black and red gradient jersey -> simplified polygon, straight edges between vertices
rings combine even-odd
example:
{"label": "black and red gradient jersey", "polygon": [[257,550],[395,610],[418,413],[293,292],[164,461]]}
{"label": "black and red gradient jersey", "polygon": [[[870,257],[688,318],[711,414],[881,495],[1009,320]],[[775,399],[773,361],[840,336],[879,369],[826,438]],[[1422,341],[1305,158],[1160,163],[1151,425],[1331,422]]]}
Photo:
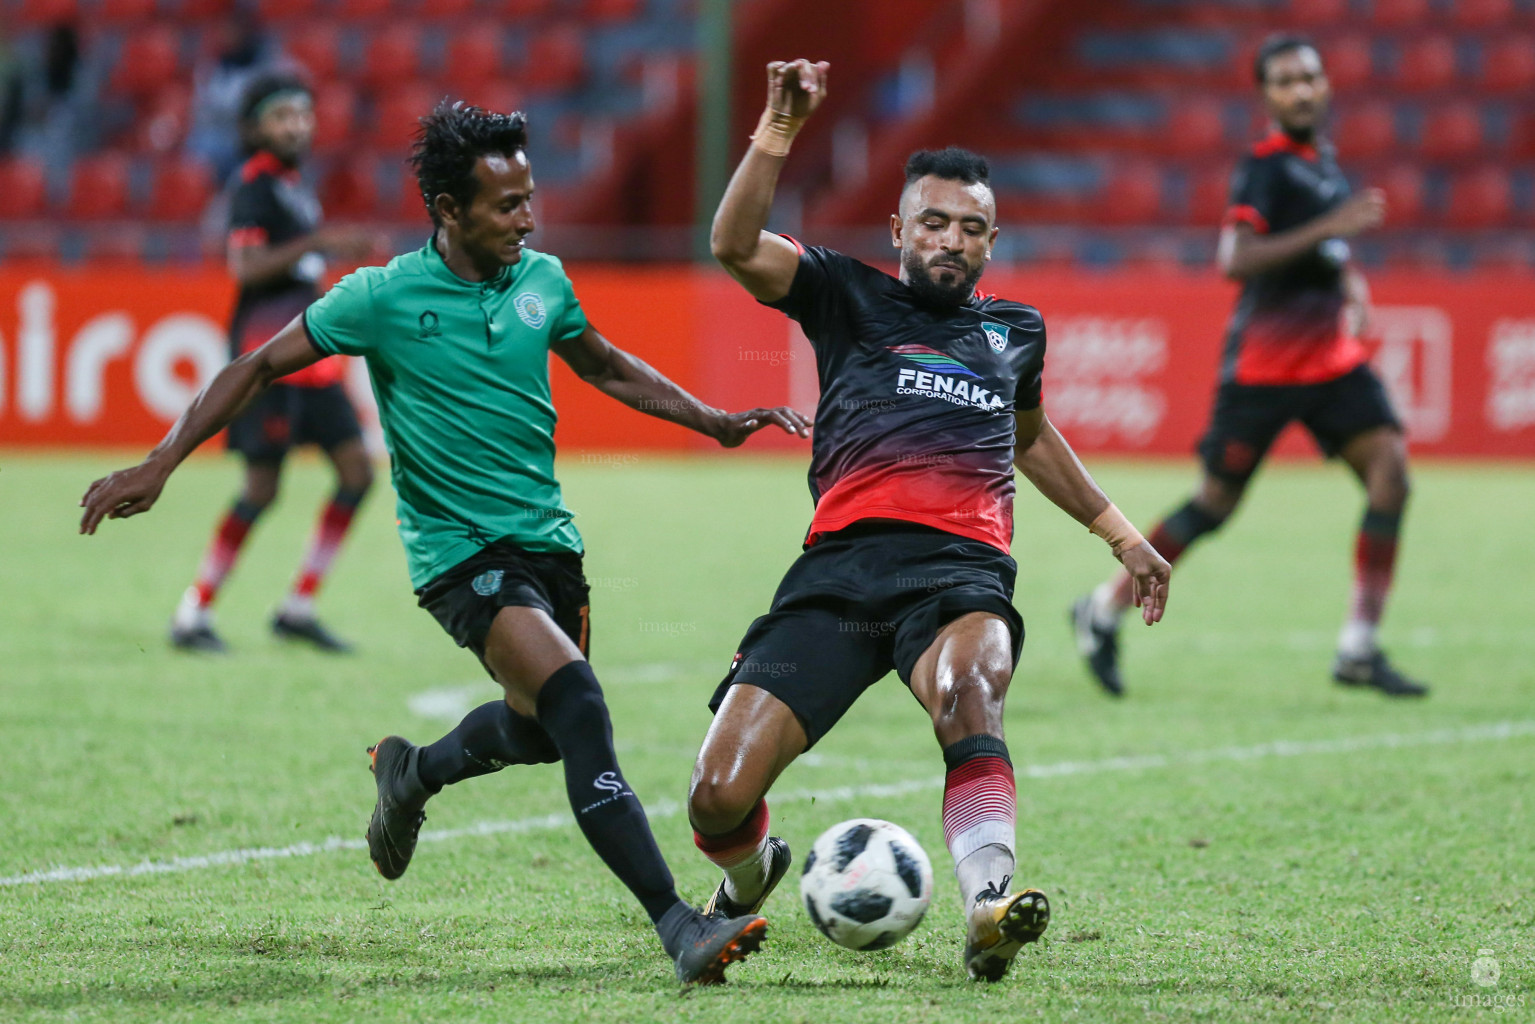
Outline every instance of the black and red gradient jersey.
{"label": "black and red gradient jersey", "polygon": [[[1345,297],[1343,277],[1350,253],[1346,240],[1332,237],[1289,264],[1246,279],[1228,328],[1220,379],[1250,385],[1287,385],[1317,383],[1338,378],[1366,361],[1367,354],[1359,341],[1348,333],[1341,315]],[[1248,223],[1260,234],[1284,232],[1331,211],[1348,197],[1351,191],[1329,144],[1314,146],[1298,143],[1279,131],[1256,144],[1235,171],[1226,223]]]}
{"label": "black and red gradient jersey", "polygon": [[770,305],[798,321],[815,349],[820,387],[809,477],[815,512],[806,543],[863,519],[893,519],[923,524],[1009,551],[1013,528],[1015,412],[1039,407],[1046,336],[1042,316],[1032,307],[976,293],[964,306],[941,308],[924,305],[907,285],[884,273],[830,249],[801,247],[800,262],[788,296]]}
{"label": "black and red gradient jersey", "polygon": [[[231,248],[253,244],[279,246],[315,231],[321,220],[320,201],[294,170],[269,152],[259,151],[241,167],[230,198],[228,243]],[[230,326],[231,357],[236,357],[265,343],[319,297],[318,283],[324,271],[324,259],[317,251],[305,254],[288,273],[272,281],[240,288]],[[281,379],[287,385],[321,387],[338,383],[344,375],[344,363],[338,357],[329,357]]]}

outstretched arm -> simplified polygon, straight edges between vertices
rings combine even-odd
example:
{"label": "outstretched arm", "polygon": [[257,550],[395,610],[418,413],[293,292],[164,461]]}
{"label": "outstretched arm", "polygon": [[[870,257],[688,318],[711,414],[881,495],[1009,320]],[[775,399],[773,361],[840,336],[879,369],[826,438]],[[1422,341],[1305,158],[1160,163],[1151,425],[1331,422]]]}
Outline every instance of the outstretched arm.
{"label": "outstretched arm", "polygon": [[828,64],[801,59],[791,62],[773,62],[768,65],[768,103],[752,142],[725,191],[711,229],[711,254],[758,300],[770,302],[784,298],[791,288],[799,263],[798,250],[784,238],[765,231],[778,178],[796,133],[825,98]]}
{"label": "outstretched arm", "polygon": [[640,359],[614,345],[589,325],[580,336],[553,345],[554,350],[583,380],[633,409],[683,426],[717,440],[723,447],[738,447],[751,433],[774,423],[787,433],[809,438],[811,422],[790,407],[760,408],[732,414],[706,405]]}
{"label": "outstretched arm", "polygon": [[1170,566],[1134,529],[1100,489],[1064,439],[1045,416],[1042,408],[1018,413],[1015,464],[1039,492],[1080,523],[1109,542],[1114,553],[1132,578],[1134,603],[1141,608],[1144,621],[1149,625],[1161,620],[1169,591]]}
{"label": "outstretched arm", "polygon": [[151,509],[171,472],[202,442],[220,431],[276,379],[317,362],[323,356],[310,344],[300,315],[258,349],[240,356],[222,369],[197,396],[167,434],[139,465],[113,473],[92,483],[79,503],[84,509],[79,532],[92,535],[103,518],[126,518]]}

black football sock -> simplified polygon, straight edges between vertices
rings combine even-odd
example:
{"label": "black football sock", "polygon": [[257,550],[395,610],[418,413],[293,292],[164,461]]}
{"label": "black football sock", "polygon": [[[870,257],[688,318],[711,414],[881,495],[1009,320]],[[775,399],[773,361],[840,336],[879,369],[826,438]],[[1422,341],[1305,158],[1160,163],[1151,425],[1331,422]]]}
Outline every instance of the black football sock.
{"label": "black football sock", "polygon": [[428,790],[435,793],[444,786],[497,771],[511,764],[550,763],[559,760],[559,751],[544,729],[532,718],[515,713],[501,699],[476,707],[449,733],[434,743],[421,747],[418,762],[419,777]]}
{"label": "black football sock", "polygon": [[538,720],[556,745],[564,765],[568,796],[579,827],[596,853],[641,902],[653,924],[680,901],[669,870],[657,846],[640,801],[622,777],[613,747],[611,723],[598,680],[587,661],[575,661],[554,672],[544,684],[537,699]]}

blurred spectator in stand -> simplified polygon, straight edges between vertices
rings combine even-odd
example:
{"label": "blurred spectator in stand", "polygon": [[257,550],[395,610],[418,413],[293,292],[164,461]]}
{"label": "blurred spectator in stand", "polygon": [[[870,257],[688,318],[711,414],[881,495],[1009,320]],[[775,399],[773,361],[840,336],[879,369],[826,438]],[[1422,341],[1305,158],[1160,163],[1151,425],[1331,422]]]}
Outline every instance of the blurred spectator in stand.
{"label": "blurred spectator in stand", "polygon": [[241,10],[231,15],[219,28],[211,60],[201,60],[195,71],[191,121],[186,146],[188,152],[206,161],[213,170],[217,180],[222,181],[243,161],[239,114],[242,98],[250,85],[263,75],[292,69],[292,64],[284,57],[276,43],[264,33],[253,11]]}
{"label": "blurred spectator in stand", "polygon": [[4,28],[0,25],[0,156],[8,155],[14,147],[15,137],[21,121],[22,78],[19,65],[4,35]]}
{"label": "blurred spectator in stand", "polygon": [[29,73],[17,73],[19,121],[16,126],[15,147],[43,161],[53,181],[63,180],[77,152],[90,146],[95,136],[91,117],[83,116],[88,90],[84,88],[78,32],[72,24],[58,23],[47,31],[41,68],[34,66]]}

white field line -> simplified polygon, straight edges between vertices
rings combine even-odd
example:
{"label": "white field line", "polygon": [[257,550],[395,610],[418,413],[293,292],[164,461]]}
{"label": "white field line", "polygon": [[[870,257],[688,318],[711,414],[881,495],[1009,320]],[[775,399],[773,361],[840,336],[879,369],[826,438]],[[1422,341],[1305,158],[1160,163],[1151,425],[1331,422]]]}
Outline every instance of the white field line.
{"label": "white field line", "polygon": [[[1247,762],[1267,759],[1443,745],[1478,744],[1535,736],[1535,720],[1520,720],[1410,734],[1383,734],[1316,740],[1283,740],[1244,747],[1226,747],[1169,754],[1155,754],[1016,766],[1016,776],[1035,780],[1225,762]],[[281,847],[255,847],[127,865],[106,865],[57,868],[0,878],[0,888],[106,878],[181,873],[225,866],[303,857],[343,850],[364,850],[364,839],[333,837],[319,842],[303,842]],[[777,802],[829,802],[899,796],[943,788],[942,775],[896,782],[774,792],[772,799]],[[464,838],[554,830],[569,827],[574,823],[568,811],[517,820],[483,822],[459,829],[426,831],[419,836],[422,843],[451,841]],[[676,818],[684,809],[676,800],[647,803],[647,815],[652,819]]]}

